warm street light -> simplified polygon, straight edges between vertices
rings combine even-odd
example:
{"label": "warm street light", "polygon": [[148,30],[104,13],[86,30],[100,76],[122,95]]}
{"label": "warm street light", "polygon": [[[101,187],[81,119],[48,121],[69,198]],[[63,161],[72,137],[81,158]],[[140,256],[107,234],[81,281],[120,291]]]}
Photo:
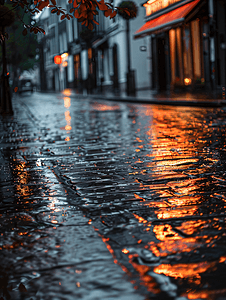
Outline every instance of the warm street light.
{"label": "warm street light", "polygon": [[62,65],[63,67],[67,67],[68,66],[68,62],[67,61],[63,61]]}
{"label": "warm street light", "polygon": [[54,57],[54,63],[60,65],[62,63],[62,59],[61,55],[57,55],[55,56]]}
{"label": "warm street light", "polygon": [[67,58],[68,57],[68,53],[64,52],[66,53],[61,54],[61,57],[63,60]]}

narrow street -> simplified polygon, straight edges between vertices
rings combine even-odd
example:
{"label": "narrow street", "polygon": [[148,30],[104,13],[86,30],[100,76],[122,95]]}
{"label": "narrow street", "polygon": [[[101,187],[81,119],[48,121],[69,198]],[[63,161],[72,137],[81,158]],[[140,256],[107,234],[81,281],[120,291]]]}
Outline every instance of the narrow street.
{"label": "narrow street", "polygon": [[70,90],[60,94],[46,94],[40,93],[16,95],[13,99],[14,117],[0,117],[0,195],[0,300],[72,300],[76,299],[95,300],[117,299],[122,300],[164,300],[171,299],[180,300],[193,299],[226,300],[226,133],[226,107],[197,107],[130,103],[99,100],[71,95]]}

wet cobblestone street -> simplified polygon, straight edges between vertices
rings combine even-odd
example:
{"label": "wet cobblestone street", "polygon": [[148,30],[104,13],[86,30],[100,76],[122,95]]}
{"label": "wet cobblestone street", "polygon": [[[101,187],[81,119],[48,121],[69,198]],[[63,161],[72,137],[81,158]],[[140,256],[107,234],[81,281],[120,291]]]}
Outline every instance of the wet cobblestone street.
{"label": "wet cobblestone street", "polygon": [[62,94],[29,94],[14,98],[13,105],[15,112],[14,117],[0,117],[0,159],[1,163],[0,182],[0,299],[27,300],[117,299],[121,300],[160,299],[186,300],[191,299],[226,300],[226,295],[226,132],[226,107],[212,108],[166,106],[104,101],[98,101],[90,98],[82,99],[71,95],[69,90]]}

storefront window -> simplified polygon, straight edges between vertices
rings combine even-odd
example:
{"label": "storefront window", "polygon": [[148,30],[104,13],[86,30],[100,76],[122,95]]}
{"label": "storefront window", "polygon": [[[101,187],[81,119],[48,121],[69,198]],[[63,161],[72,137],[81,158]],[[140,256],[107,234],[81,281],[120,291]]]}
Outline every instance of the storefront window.
{"label": "storefront window", "polygon": [[196,83],[201,83],[201,66],[200,43],[200,35],[199,24],[199,20],[195,20],[191,22],[192,43],[193,51],[193,59],[194,75],[194,79]]}
{"label": "storefront window", "polygon": [[176,34],[177,50],[177,74],[178,72],[177,77],[176,79],[177,81],[180,85],[183,85],[183,71],[182,54],[182,47],[181,32],[181,28],[177,28],[176,30]]}
{"label": "storefront window", "polygon": [[175,30],[173,29],[169,31],[169,36],[170,52],[170,56],[171,72],[171,84],[174,85],[176,81],[176,67],[175,69],[176,61],[176,50],[175,52],[176,46],[175,48],[176,42],[176,37]]}
{"label": "storefront window", "polygon": [[203,46],[201,42],[200,34],[200,22],[198,18],[189,24],[184,25],[183,27],[179,27],[175,29],[171,29],[169,32],[170,58],[171,70],[171,86],[188,86],[192,84],[202,84],[205,82],[204,77],[204,65],[202,53]]}
{"label": "storefront window", "polygon": [[170,54],[171,72],[171,84],[174,85],[183,85],[183,72],[182,53],[182,49],[181,32],[181,28],[176,28],[178,29],[173,29],[169,31]]}

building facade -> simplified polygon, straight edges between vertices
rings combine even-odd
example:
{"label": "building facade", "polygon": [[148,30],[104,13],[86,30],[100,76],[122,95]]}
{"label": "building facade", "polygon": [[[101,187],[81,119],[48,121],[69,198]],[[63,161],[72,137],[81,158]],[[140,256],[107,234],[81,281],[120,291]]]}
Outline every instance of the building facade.
{"label": "building facade", "polygon": [[151,49],[150,59],[151,63],[151,88],[160,91],[180,90],[187,91],[198,91],[202,90],[215,92],[224,90],[225,86],[225,24],[225,1],[203,0],[149,0],[143,4],[146,11],[145,24],[135,31],[134,36],[135,39],[149,37],[149,42]]}
{"label": "building facade", "polygon": [[[103,12],[99,10],[99,15],[96,16],[96,21],[100,24],[95,26],[94,30],[90,31],[74,18],[70,20],[60,20],[56,14],[51,14],[48,8],[42,14],[39,21],[44,28],[46,32],[45,36],[39,34],[41,65],[41,74],[45,73],[45,77],[41,77],[43,90],[54,90],[59,91],[68,88],[74,88],[80,92],[86,90],[89,92],[100,92],[105,90],[109,90],[118,92],[126,90],[128,51],[126,41],[126,21],[122,19],[119,15],[112,19],[104,17]],[[130,21],[130,45],[131,67],[135,74],[135,84],[137,90],[150,88],[150,78],[149,45],[146,37],[138,40],[133,40],[133,32],[142,24],[144,16],[144,10],[140,9],[137,18]],[[66,6],[65,1],[60,1],[59,5],[66,9],[69,13],[72,4]],[[54,63],[54,56],[61,56],[63,61],[58,65]],[[117,6],[117,2],[113,4]],[[139,2],[136,6],[140,6]]]}

